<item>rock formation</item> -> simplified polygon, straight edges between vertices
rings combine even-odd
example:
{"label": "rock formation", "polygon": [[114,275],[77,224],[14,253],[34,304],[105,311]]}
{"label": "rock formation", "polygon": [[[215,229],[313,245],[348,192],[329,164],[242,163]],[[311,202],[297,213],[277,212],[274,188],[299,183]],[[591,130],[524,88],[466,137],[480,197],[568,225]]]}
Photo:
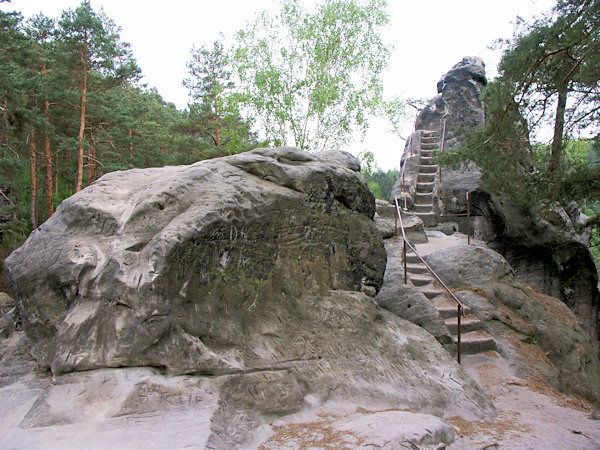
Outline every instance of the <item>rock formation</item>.
{"label": "rock formation", "polygon": [[357,162],[346,154],[335,153],[318,157],[291,149],[269,150],[263,149],[230,158],[203,162],[191,166],[115,172],[63,202],[60,210],[5,261],[14,285],[25,329],[33,343],[36,359],[57,373],[105,367],[152,365],[167,367],[171,372],[212,374],[243,370],[262,365],[253,354],[241,354],[241,340],[248,316],[262,318],[265,329],[277,326],[272,321],[305,293],[341,290],[379,289],[385,267],[386,253],[371,219],[374,213],[374,199],[359,174]]}
{"label": "rock formation", "polygon": [[[378,307],[371,296],[380,291],[387,259],[381,235],[374,224],[375,201],[359,171],[358,160],[344,152],[309,153],[291,148],[263,149],[186,166],[110,173],[62,203],[52,218],[31,234],[27,242],[7,259],[5,264],[16,295],[17,314],[32,345],[32,354],[41,367],[50,367],[57,381],[39,395],[19,424],[22,429],[70,423],[87,423],[100,413],[102,419],[134,416],[154,411],[204,411],[204,444],[212,448],[247,447],[254,442],[256,429],[273,418],[327,402],[351,400],[351,405],[415,410],[430,415],[490,419],[495,411],[476,385],[428,332]],[[87,406],[85,398],[107,397],[101,412]],[[84,397],[72,396],[79,384],[87,383]],[[180,398],[174,407],[164,399]]]}
{"label": "rock formation", "polygon": [[481,183],[481,174],[477,168],[470,166],[457,171],[444,168],[440,174],[433,157],[433,152],[440,149],[454,148],[462,144],[464,137],[460,133],[462,129],[482,127],[485,123],[484,106],[479,97],[486,83],[484,64],[479,58],[466,57],[438,81],[438,93],[419,114],[416,123],[416,131],[411,137],[402,162],[405,166],[404,183],[399,179],[392,192],[392,197],[407,198],[407,205],[430,227],[445,221],[456,222],[462,232],[467,232],[467,203],[465,194],[469,192],[471,203],[471,228],[474,236],[485,241],[489,246],[503,255],[515,270],[518,279],[541,292],[559,299],[569,306],[598,347],[600,320],[598,313],[599,298],[597,273],[589,251],[589,235],[584,232],[585,218],[575,208],[571,211],[557,211],[554,222],[534,217],[531,212],[517,208],[492,194]]}
{"label": "rock formation", "polygon": [[522,378],[532,377],[545,380],[559,390],[576,393],[595,402],[600,402],[600,363],[588,335],[579,324],[573,312],[559,300],[541,293],[519,282],[505,259],[500,255],[476,241],[474,245],[459,245],[435,251],[428,255],[427,261],[448,286],[458,290],[457,295],[484,324],[484,329],[495,338],[500,353],[511,362],[515,371]]}

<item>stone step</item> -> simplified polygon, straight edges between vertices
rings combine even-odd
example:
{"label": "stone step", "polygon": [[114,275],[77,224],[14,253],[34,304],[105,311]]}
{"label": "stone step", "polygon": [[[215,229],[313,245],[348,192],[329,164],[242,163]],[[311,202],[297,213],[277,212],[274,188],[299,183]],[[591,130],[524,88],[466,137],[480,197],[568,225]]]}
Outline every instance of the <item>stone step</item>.
{"label": "stone step", "polygon": [[409,263],[407,259],[407,272],[411,274],[429,274],[429,272],[425,265],[419,262],[420,263],[412,262],[414,263]]}
{"label": "stone step", "polygon": [[420,156],[425,157],[434,157],[433,150],[421,150],[420,152]]}
{"label": "stone step", "polygon": [[434,227],[437,223],[437,219],[435,213],[431,212],[432,213],[427,213],[415,212],[415,215],[419,217],[422,220],[425,227]]}
{"label": "stone step", "polygon": [[[479,330],[482,328],[482,323],[474,314],[470,314],[465,317],[461,317],[461,334]],[[457,317],[455,309],[455,314],[451,317],[446,318],[445,322],[451,334],[457,335],[458,323]]]}
{"label": "stone step", "polygon": [[421,153],[422,155],[423,150],[430,151],[437,150],[441,147],[439,145],[439,141],[437,142],[423,142],[422,140],[421,145]]}
{"label": "stone step", "polygon": [[438,170],[438,166],[434,164],[428,164],[426,165],[420,165],[419,168],[419,173],[423,174],[426,173],[433,173],[435,174]]}
{"label": "stone step", "polygon": [[421,156],[420,159],[420,165],[433,165],[434,163],[434,158],[432,157],[427,157]]}
{"label": "stone step", "polygon": [[[423,293],[427,298],[431,300],[438,297],[443,296],[445,292],[441,289],[434,286],[427,286],[419,289],[419,291]],[[443,316],[440,311],[440,315],[443,319],[445,317]],[[455,313],[456,315],[456,308],[454,309]],[[439,307],[438,310],[439,312]]]}
{"label": "stone step", "polygon": [[428,274],[411,274],[410,279],[415,287],[428,286],[426,285],[432,284],[433,280],[431,276]]}
{"label": "stone step", "polygon": [[415,193],[415,203],[424,204],[434,203],[433,202],[433,194],[431,193],[417,193],[419,192]]}
{"label": "stone step", "polygon": [[418,182],[423,182],[430,183],[434,182],[436,174],[434,173],[419,173],[417,179]]}
{"label": "stone step", "polygon": [[421,260],[408,248],[407,249],[406,260],[407,264],[422,264]]}
{"label": "stone step", "polygon": [[428,144],[426,145],[435,144],[439,148],[440,141],[439,137],[427,137],[423,136],[421,139],[421,145]]}
{"label": "stone step", "polygon": [[425,137],[438,137],[438,139],[440,135],[439,131],[435,130],[421,130],[422,138]]}
{"label": "stone step", "polygon": [[[492,336],[482,330],[472,331],[467,333],[461,334],[461,354],[472,354],[489,351],[490,350],[496,350],[496,344]],[[457,342],[457,336],[453,335],[452,337],[455,343]]]}
{"label": "stone step", "polygon": [[414,204],[413,212],[423,212],[428,213],[433,212],[433,203],[423,204]]}
{"label": "stone step", "polygon": [[434,184],[433,182],[425,183],[427,182],[419,182],[417,183],[417,187],[416,189],[418,193],[429,193],[433,192]]}
{"label": "stone step", "polygon": [[[440,315],[444,320],[454,318],[456,321],[457,315],[457,308],[456,304],[453,305],[449,303],[448,304],[441,306],[437,306],[437,309]],[[466,310],[465,309],[465,314],[469,314],[471,312]],[[446,292],[440,289],[444,294]]]}

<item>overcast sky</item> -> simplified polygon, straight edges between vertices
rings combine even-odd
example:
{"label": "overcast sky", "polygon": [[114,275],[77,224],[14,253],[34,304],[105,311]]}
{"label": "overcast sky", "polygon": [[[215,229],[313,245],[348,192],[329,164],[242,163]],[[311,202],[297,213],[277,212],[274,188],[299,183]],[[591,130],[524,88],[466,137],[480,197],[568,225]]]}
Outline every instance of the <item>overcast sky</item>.
{"label": "overcast sky", "polygon": [[[528,19],[554,6],[555,0],[388,0],[391,24],[385,36],[394,48],[389,63],[389,71],[383,76],[386,95],[428,99],[436,95],[436,85],[441,76],[465,56],[479,56],[484,60],[489,78],[495,75],[500,52],[490,50],[489,46],[495,39],[511,37],[516,16]],[[121,38],[132,45],[133,52],[145,76],[143,81],[151,87],[156,87],[165,100],[174,103],[181,109],[187,106],[187,93],[181,82],[187,75],[186,65],[192,46],[209,46],[223,33],[227,44],[233,43],[233,34],[258,12],[266,9],[276,11],[278,2],[274,0],[173,0],[165,1],[143,0],[90,0],[94,10],[102,9],[122,29]],[[381,120],[374,120],[364,142],[356,142],[348,149],[356,154],[365,149],[373,152],[380,167],[384,169],[397,168],[403,142],[389,131],[386,123]],[[13,0],[0,6],[3,11],[16,10],[29,17],[40,12],[47,16],[58,17],[62,11],[80,4],[79,0]]]}

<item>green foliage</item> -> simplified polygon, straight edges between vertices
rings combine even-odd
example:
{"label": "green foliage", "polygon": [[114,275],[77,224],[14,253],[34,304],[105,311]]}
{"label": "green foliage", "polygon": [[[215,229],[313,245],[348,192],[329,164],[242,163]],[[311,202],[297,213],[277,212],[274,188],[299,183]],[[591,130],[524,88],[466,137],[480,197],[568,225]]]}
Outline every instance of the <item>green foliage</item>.
{"label": "green foliage", "polygon": [[251,122],[242,118],[239,108],[240,103],[243,99],[240,93],[236,91],[232,78],[230,59],[220,41],[215,41],[212,50],[202,47],[192,49],[192,59],[188,64],[190,77],[183,82],[184,86],[188,88],[192,102],[189,106],[189,113],[181,126],[181,130],[191,135],[208,137],[211,145],[202,149],[203,154],[219,156],[235,154],[247,150],[256,142],[256,138],[251,132]]}
{"label": "green foliage", "polygon": [[399,173],[397,170],[389,170],[385,172],[378,168],[375,159],[374,154],[370,151],[365,150],[358,155],[361,165],[361,172],[367,182],[369,188],[377,199],[389,201],[392,189],[398,177]]}
{"label": "green foliage", "polygon": [[264,12],[244,29],[238,32],[233,61],[242,84],[246,104],[257,119],[268,139],[276,145],[291,144],[304,149],[319,150],[346,144],[355,130],[364,130],[367,126],[367,115],[377,109],[382,89],[380,75],[387,62],[389,50],[378,33],[388,24],[385,0],[325,0],[317,5],[313,11],[306,11],[298,0],[281,2],[281,8],[275,16]]}
{"label": "green foliage", "polygon": [[[80,176],[82,185],[90,184],[104,173],[131,168],[183,164],[245,150],[258,143],[250,130],[250,124],[237,114],[225,114],[222,118],[222,145],[218,149],[207,135],[190,129],[190,124],[207,123],[206,109],[200,96],[187,111],[179,111],[173,104],[165,103],[157,91],[138,84],[140,73],[128,44],[120,40],[118,26],[101,12],[93,11],[89,1],[83,1],[77,8],[64,11],[59,20],[38,15],[25,22],[19,13],[0,12],[0,173],[0,242],[9,250],[21,244],[33,227],[47,219],[61,201],[74,193]],[[81,88],[84,72],[87,78],[86,92]],[[83,122],[81,116],[84,96],[85,112]]]}
{"label": "green foliage", "polygon": [[406,120],[407,116],[407,111],[406,109],[407,101],[396,97],[388,100],[382,101],[380,107],[382,116],[386,118],[392,127],[391,131],[403,140],[404,138],[402,135],[402,126]]}
{"label": "green foliage", "polygon": [[[499,77],[485,87],[483,98],[486,108],[486,125],[483,130],[468,134],[465,148],[438,156],[441,163],[455,166],[474,161],[483,171],[482,181],[493,191],[543,216],[551,216],[556,207],[567,207],[600,198],[600,167],[591,163],[594,154],[583,149],[589,143],[577,139],[578,133],[597,134],[600,115],[600,3],[583,0],[559,1],[552,13],[530,25],[521,23],[513,39],[505,42],[505,51],[499,67]],[[538,134],[541,129],[549,126],[553,132],[551,145],[530,145],[528,136]],[[583,157],[581,152],[587,152],[591,157]]]}
{"label": "green foliage", "polygon": [[381,200],[389,201],[391,196],[392,189],[399,176],[399,172],[395,170],[382,171],[381,169],[378,169],[370,175],[365,177],[369,186],[375,197]]}

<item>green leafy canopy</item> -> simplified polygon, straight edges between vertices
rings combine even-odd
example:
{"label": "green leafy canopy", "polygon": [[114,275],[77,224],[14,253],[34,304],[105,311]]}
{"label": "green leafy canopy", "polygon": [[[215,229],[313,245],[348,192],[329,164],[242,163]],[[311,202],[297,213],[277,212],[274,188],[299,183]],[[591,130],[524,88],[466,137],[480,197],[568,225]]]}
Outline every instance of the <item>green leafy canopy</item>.
{"label": "green leafy canopy", "polygon": [[384,0],[326,0],[318,4],[313,11],[305,10],[299,0],[281,2],[281,10],[275,16],[264,12],[237,34],[237,43],[234,50],[234,63],[251,113],[256,117],[269,140],[275,144],[290,144],[306,149],[317,150],[346,144],[356,130],[366,130],[368,114],[375,112],[381,99],[382,87],[380,75],[386,65],[390,50],[379,34],[389,21]]}

